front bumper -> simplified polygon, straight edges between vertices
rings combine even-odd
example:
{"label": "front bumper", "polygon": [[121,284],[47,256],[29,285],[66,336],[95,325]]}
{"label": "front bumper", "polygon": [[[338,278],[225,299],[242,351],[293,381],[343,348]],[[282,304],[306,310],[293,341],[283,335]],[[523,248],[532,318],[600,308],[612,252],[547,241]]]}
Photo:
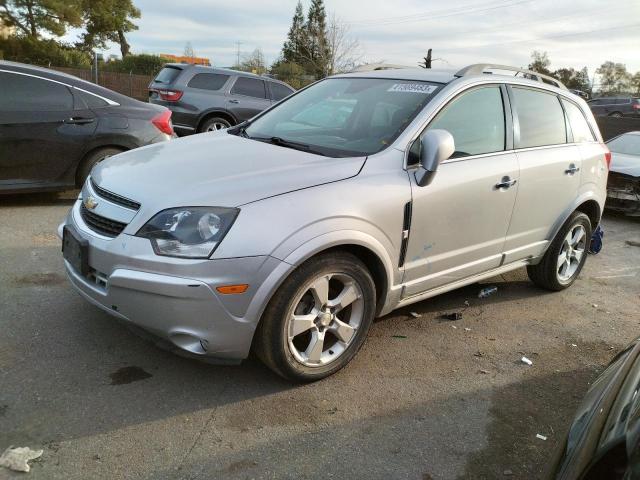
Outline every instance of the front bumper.
{"label": "front bumper", "polygon": [[[211,260],[190,260],[156,256],[148,240],[124,234],[112,239],[95,234],[84,222],[80,214],[80,201],[77,201],[59,230],[60,235],[65,224],[73,225],[78,233],[89,242],[89,274],[84,276],[65,261],[65,268],[70,282],[83,297],[106,312],[144,329],[190,355],[240,361],[248,355],[254,332],[262,311],[275,287],[277,278],[290,268],[288,264],[269,256]],[[221,295],[216,290],[216,285],[245,284],[251,285],[245,293],[238,295]]]}

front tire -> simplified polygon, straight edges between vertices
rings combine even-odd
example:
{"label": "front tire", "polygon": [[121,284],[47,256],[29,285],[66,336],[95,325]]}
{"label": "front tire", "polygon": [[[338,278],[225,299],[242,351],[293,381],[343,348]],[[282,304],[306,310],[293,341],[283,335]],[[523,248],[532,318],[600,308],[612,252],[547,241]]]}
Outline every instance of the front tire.
{"label": "front tire", "polygon": [[76,175],[76,183],[79,188],[81,188],[89,175],[93,167],[97,164],[109,157],[123,152],[122,149],[111,147],[107,147],[98,149],[91,153],[83,160],[78,169]]}
{"label": "front tire", "polygon": [[233,125],[229,121],[224,118],[220,117],[212,117],[207,119],[199,126],[198,133],[210,132],[225,129],[230,127]]}
{"label": "front tire", "polygon": [[583,267],[589,250],[592,231],[592,227],[589,217],[581,212],[574,212],[556,235],[540,263],[536,265],[527,266],[527,273],[532,282],[538,286],[551,291],[558,291],[568,288],[575,281]]}
{"label": "front tire", "polygon": [[322,379],[340,370],[354,357],[364,342],[375,313],[376,298],[375,285],[370,273],[364,264],[355,256],[344,252],[322,254],[309,260],[293,272],[284,282],[269,303],[256,333],[254,348],[256,354],[268,367],[285,378],[299,382],[310,382]]}

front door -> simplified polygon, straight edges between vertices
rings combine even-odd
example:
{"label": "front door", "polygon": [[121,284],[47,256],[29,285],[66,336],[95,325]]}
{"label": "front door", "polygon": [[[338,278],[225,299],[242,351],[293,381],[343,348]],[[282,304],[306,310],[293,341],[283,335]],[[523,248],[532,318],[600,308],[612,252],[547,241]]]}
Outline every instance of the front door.
{"label": "front door", "polygon": [[[519,170],[516,156],[511,150],[511,119],[506,104],[506,90],[498,85],[488,85],[468,90],[454,98],[436,117],[426,129],[443,129],[449,131],[455,139],[456,153],[441,165],[430,185],[423,187],[417,185],[412,170],[410,174],[413,200],[411,225],[405,263],[405,298],[500,266],[505,236],[508,228],[518,188]],[[410,163],[415,163],[420,148],[419,138],[411,148],[409,156]]]}

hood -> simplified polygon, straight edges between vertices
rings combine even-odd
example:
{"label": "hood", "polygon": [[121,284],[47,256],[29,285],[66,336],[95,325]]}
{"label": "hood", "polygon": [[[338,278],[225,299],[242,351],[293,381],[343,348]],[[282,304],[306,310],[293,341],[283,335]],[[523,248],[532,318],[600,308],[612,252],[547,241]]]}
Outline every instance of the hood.
{"label": "hood", "polygon": [[279,194],[345,179],[357,175],[367,158],[330,158],[282,147],[221,132],[213,132],[155,144],[111,157],[98,164],[92,173],[93,180],[100,187],[140,203],[145,207],[158,211],[167,208],[179,206],[212,206],[235,207]]}
{"label": "hood", "polygon": [[631,155],[612,152],[611,171],[637,177],[640,177],[640,156],[636,155]]}

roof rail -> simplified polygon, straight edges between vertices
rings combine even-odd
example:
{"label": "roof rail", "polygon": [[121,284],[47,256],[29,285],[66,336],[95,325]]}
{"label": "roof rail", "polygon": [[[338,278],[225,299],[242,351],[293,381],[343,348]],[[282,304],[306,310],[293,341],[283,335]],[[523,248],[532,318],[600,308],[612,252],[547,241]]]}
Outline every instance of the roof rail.
{"label": "roof rail", "polygon": [[562,89],[567,89],[563,83],[553,77],[525,69],[510,66],[494,64],[473,64],[459,70],[455,75],[457,77],[461,77],[486,73],[492,73],[485,70],[503,70],[516,72],[514,76],[518,76],[518,74],[522,74],[523,77],[528,79],[552,85]]}

